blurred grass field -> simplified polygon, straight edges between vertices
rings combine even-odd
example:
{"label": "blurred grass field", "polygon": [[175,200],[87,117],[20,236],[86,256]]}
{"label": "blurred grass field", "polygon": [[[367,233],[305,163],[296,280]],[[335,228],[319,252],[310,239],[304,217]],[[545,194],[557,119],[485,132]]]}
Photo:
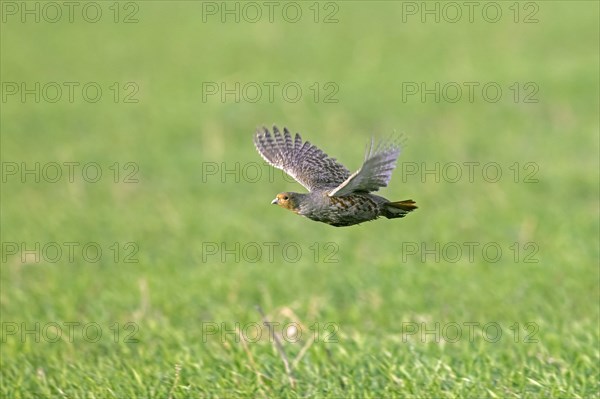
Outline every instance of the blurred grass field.
{"label": "blurred grass field", "polygon": [[[99,2],[104,17],[95,24],[76,16],[74,22],[23,21],[3,4],[0,71],[3,88],[0,119],[2,168],[1,225],[2,256],[0,305],[2,325],[0,397],[58,397],[599,397],[599,389],[599,40],[598,2],[566,1],[519,3],[519,22],[514,23],[513,2],[499,2],[504,16],[498,23],[487,22],[476,12],[474,21],[435,22],[406,14],[406,2],[360,2],[318,3],[319,23],[314,23],[314,3],[298,3],[304,18],[293,24],[274,13],[274,21],[245,22],[207,14],[206,2],[121,2],[117,24],[110,3]],[[251,143],[255,128],[275,124],[299,133],[353,170],[360,166],[368,140],[401,133],[409,138],[390,185],[380,193],[391,200],[415,199],[420,209],[401,220],[380,220],[348,228],[336,228],[305,219],[268,204],[279,191],[303,191],[302,187],[265,166]],[[418,95],[405,98],[407,83],[494,82],[504,90],[499,102],[484,101],[478,89],[472,102],[464,95],[455,103]],[[301,354],[290,378],[265,327],[261,338],[243,345],[234,331],[236,325],[249,332],[263,321],[255,306],[260,306],[271,323],[301,322],[302,342],[281,338],[290,361]],[[76,89],[74,101],[49,102],[50,91],[36,103],[33,95],[7,94],[24,82],[35,89],[35,83],[94,82],[104,90],[99,102],[87,102]],[[265,94],[255,103],[245,97],[206,95],[207,87],[224,82],[229,88],[254,82],[296,83],[304,90],[299,102],[286,101],[279,89],[271,102]],[[467,162],[498,163],[503,174],[498,183],[487,182],[478,168],[473,181],[407,173],[410,169]],[[71,183],[64,162],[97,163],[103,172],[97,184],[85,181],[78,166]],[[31,250],[55,242],[64,252],[53,264],[54,252],[26,254],[12,244]],[[63,178],[53,183],[40,170],[54,161],[63,167]],[[98,263],[86,260],[80,249],[89,242],[103,249]],[[490,243],[503,250],[497,261],[487,261],[481,247]],[[528,4],[537,5],[537,23],[522,23]],[[20,172],[39,163],[41,180]],[[523,102],[531,87],[537,87],[536,102]],[[477,243],[473,261],[468,258],[465,243]],[[66,243],[77,243],[73,261],[68,260]],[[333,9],[338,23],[321,23]],[[520,91],[516,102],[510,88],[516,81]],[[137,23],[121,23],[134,10]],[[334,86],[336,102],[323,102]],[[454,243],[464,251],[453,263]],[[69,339],[67,323],[79,323]],[[452,326],[460,326],[463,335],[456,337]],[[483,328],[501,326],[501,334]],[[471,339],[468,326],[478,322]],[[269,244],[275,248],[272,261],[268,255]],[[137,103],[123,102],[129,93]],[[84,334],[81,326],[97,326]],[[535,170],[531,183],[525,176]]]}

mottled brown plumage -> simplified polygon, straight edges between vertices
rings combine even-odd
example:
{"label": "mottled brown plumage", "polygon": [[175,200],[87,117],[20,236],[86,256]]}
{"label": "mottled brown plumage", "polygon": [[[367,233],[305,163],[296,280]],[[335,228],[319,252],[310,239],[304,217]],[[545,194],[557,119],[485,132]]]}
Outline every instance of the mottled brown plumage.
{"label": "mottled brown plumage", "polygon": [[269,164],[284,171],[309,190],[309,193],[282,192],[271,202],[313,220],[336,226],[348,226],[375,219],[381,216],[388,218],[400,218],[417,208],[414,201],[410,200],[391,202],[384,198],[370,193],[388,185],[400,151],[399,143],[393,141],[380,143],[374,148],[372,143],[361,168],[352,175],[344,166],[307,141],[303,142],[299,133],[293,138],[285,127],[283,134],[274,126],[272,135],[266,128],[257,132],[254,138],[255,145],[259,153]]}

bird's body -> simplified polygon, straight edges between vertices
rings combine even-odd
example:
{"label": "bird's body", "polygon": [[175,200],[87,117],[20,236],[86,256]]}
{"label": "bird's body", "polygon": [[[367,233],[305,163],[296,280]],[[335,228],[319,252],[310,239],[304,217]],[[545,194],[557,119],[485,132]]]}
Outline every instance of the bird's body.
{"label": "bird's body", "polygon": [[395,143],[380,144],[374,151],[372,145],[361,168],[352,175],[344,166],[338,163],[309,142],[303,142],[298,133],[293,140],[286,128],[283,136],[275,126],[272,135],[266,128],[255,135],[255,145],[262,157],[272,165],[283,170],[309,189],[308,193],[285,192],[278,194],[273,203],[313,220],[336,226],[348,226],[372,220],[382,216],[392,219],[403,217],[409,212],[417,208],[413,200],[390,202],[386,198],[369,193],[387,185],[399,154],[399,146]]}
{"label": "bird's body", "polygon": [[410,201],[406,201],[406,209],[395,207],[386,199],[380,196],[367,193],[359,193],[341,197],[329,197],[326,192],[315,191],[306,194],[289,192],[287,193],[282,193],[281,197],[288,197],[287,204],[283,198],[278,199],[277,203],[281,202],[281,206],[303,216],[315,221],[323,222],[337,227],[348,226],[372,220],[382,216],[390,218],[402,217],[413,208]]}

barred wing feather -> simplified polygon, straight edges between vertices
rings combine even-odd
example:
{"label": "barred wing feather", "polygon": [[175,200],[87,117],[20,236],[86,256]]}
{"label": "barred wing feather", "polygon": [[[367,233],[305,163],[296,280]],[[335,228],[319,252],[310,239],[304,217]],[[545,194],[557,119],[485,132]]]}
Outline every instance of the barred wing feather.
{"label": "barred wing feather", "polygon": [[308,141],[304,142],[298,132],[293,139],[287,128],[284,128],[283,135],[275,125],[272,133],[266,128],[257,131],[254,137],[254,142],[257,150],[266,162],[288,174],[310,191],[321,190],[331,190],[338,186],[351,175],[349,170]]}

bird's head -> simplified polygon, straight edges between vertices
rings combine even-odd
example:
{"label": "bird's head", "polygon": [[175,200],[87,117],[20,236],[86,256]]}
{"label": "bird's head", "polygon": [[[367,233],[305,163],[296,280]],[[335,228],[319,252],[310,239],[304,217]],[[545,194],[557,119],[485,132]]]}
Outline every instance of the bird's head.
{"label": "bird's head", "polygon": [[296,212],[300,209],[298,208],[299,204],[298,197],[297,193],[285,192],[277,194],[276,198],[270,203],[278,205],[284,208]]}

